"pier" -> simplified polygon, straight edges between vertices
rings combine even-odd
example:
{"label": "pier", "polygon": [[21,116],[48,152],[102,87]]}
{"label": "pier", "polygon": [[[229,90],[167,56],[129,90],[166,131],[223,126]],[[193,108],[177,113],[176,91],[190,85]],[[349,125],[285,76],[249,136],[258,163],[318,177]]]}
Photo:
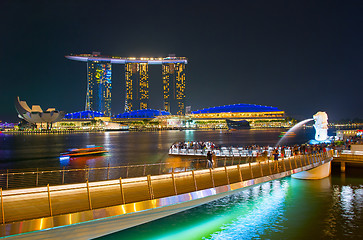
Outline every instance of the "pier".
{"label": "pier", "polygon": [[346,164],[348,164],[354,166],[363,166],[363,151],[356,151],[344,150],[340,153],[337,153],[337,151],[334,155],[334,161],[332,161],[340,164],[341,173],[346,171]]}

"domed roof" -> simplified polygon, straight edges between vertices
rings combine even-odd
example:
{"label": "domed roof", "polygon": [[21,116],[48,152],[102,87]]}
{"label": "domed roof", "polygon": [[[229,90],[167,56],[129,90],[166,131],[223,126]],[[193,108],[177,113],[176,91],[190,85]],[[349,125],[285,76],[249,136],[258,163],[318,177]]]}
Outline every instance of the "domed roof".
{"label": "domed roof", "polygon": [[234,104],[232,105],[219,106],[215,107],[207,108],[191,112],[193,113],[191,114],[200,114],[215,113],[234,112],[270,112],[283,111],[275,107],[266,106],[250,104]]}
{"label": "domed roof", "polygon": [[82,111],[70,113],[67,113],[64,118],[65,119],[92,119],[96,117],[104,117],[104,113],[95,111],[85,110],[87,111]]}
{"label": "domed roof", "polygon": [[171,115],[170,114],[170,113],[166,111],[150,109],[144,109],[142,110],[136,110],[116,115],[115,118],[153,118],[157,116]]}

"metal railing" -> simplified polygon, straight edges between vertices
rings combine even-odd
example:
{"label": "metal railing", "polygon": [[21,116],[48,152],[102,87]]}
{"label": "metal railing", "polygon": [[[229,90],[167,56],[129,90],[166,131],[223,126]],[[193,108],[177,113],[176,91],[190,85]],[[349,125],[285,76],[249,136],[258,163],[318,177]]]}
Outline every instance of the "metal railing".
{"label": "metal railing", "polygon": [[[167,162],[147,164],[141,164],[117,166],[112,166],[92,168],[86,166],[85,168],[77,169],[68,169],[63,166],[63,169],[47,168],[42,168],[15,170],[13,169],[0,171],[0,187],[5,190],[10,189],[14,189],[47,186],[47,184],[53,185],[57,185],[77,183],[93,182],[123,178],[143,177],[149,175],[159,175],[174,172],[184,172],[188,171],[208,168],[206,158],[202,155],[200,158],[171,162]],[[260,162],[273,157],[271,156],[259,156],[255,154],[247,155],[235,155],[231,154],[230,156],[218,156],[214,160],[214,167],[219,167],[228,166],[246,163]],[[287,152],[284,157],[291,157],[291,153]],[[200,156],[192,156],[196,158]]]}
{"label": "metal railing", "polygon": [[[129,178],[140,177],[150,175],[159,175],[174,172],[182,172],[194,170],[204,169],[208,168],[205,156],[201,155],[200,158],[184,160],[180,160],[158,163],[115,166],[100,167],[94,168],[87,167],[79,169],[70,169],[63,167],[63,169],[49,168],[20,169],[16,170],[13,169],[0,171],[0,187],[5,190],[12,189],[47,186],[47,184],[54,185],[58,185],[78,183],[92,182],[116,179],[121,178]],[[214,160],[214,167],[221,167],[247,163],[260,162],[271,158],[273,156],[259,156],[255,154],[247,155],[235,155],[231,154],[230,156],[217,156]],[[284,157],[291,157],[291,153],[287,152]],[[192,156],[196,157],[200,156]]]}
{"label": "metal railing", "polygon": [[[160,166],[166,166],[167,163],[136,165],[88,169],[73,169],[53,171],[47,171],[48,174],[54,172],[63,174],[67,171],[83,171],[88,178],[83,183],[79,184],[52,186],[46,183],[43,187],[35,188],[3,191],[0,187],[2,219],[3,224],[7,222],[19,221],[19,216],[12,211],[13,206],[9,197],[18,197],[34,201],[40,197],[43,199],[43,208],[39,207],[38,212],[33,212],[26,215],[26,219],[31,219],[57,215],[74,212],[77,212],[110,206],[160,198],[220,186],[281,173],[295,169],[310,165],[316,167],[324,163],[325,160],[332,157],[331,151],[318,154],[298,155],[293,157],[280,159],[279,162],[268,160],[261,162],[249,162],[240,166],[240,162],[235,161],[233,165],[231,160],[223,159],[216,162],[216,165],[225,165],[215,169],[204,169],[195,171],[189,167],[182,168],[164,168],[169,172],[165,174]],[[89,182],[89,172],[98,169],[103,169],[106,173],[111,173],[111,169],[119,169],[122,167],[126,168],[137,167],[141,167],[144,175],[141,177],[126,179],[118,177],[114,180],[109,181],[93,182]],[[147,169],[152,166],[159,167],[158,174],[164,174],[151,176]],[[103,191],[107,191],[108,197],[104,198],[96,192]],[[73,204],[66,203],[72,199],[80,199]],[[123,188],[128,185],[136,186],[137,183],[137,187],[133,187]],[[180,172],[175,172],[176,169],[180,169]],[[37,197],[31,198],[34,193]],[[205,165],[205,160],[201,160]]]}
{"label": "metal railing", "polygon": [[363,151],[359,151],[343,150],[337,151],[339,150],[335,150],[334,152],[334,156],[338,161],[355,162],[362,162],[363,160]]}
{"label": "metal railing", "polygon": [[[127,178],[140,177],[150,175],[159,175],[172,172],[182,172],[207,168],[207,162],[205,158],[201,159],[194,159],[172,162],[167,162],[148,164],[125,165],[119,166],[112,166],[92,168],[87,167],[79,169],[68,169],[64,167],[63,169],[47,168],[22,169],[16,170],[17,169],[3,170],[0,174],[0,187],[3,189],[14,189],[45,186],[48,184],[53,185],[57,185],[77,183],[83,183],[87,181],[92,182],[116,179],[120,178]],[[232,158],[217,159],[213,161],[215,167],[227,166],[250,162],[254,162],[258,159],[254,157],[241,158],[243,157],[234,157]]]}

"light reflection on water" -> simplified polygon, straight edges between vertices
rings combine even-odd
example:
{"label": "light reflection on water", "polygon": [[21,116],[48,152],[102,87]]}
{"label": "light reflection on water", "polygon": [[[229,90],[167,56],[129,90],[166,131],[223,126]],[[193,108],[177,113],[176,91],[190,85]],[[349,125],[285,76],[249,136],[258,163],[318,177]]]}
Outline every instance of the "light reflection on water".
{"label": "light reflection on water", "polygon": [[[355,239],[363,239],[362,230],[357,236],[357,228],[363,226],[363,185],[357,185],[358,186],[351,184],[343,186],[334,186],[333,197],[334,203],[334,207],[330,210],[332,218],[329,222],[329,231],[340,237],[355,236]],[[336,209],[341,209],[338,216]],[[342,222],[345,224],[340,224]]]}
{"label": "light reflection on water", "polygon": [[246,190],[238,194],[232,195],[197,208],[194,213],[190,210],[188,211],[193,216],[197,214],[205,216],[198,221],[193,221],[193,224],[183,229],[178,229],[165,234],[153,237],[149,236],[153,239],[237,239],[242,236],[246,239],[253,239],[260,235],[266,229],[278,231],[278,225],[274,224],[283,221],[283,211],[284,199],[288,190],[289,185],[287,181],[275,181],[270,183],[266,183]]}
{"label": "light reflection on water", "polygon": [[312,181],[287,178],[266,183],[247,189],[238,194],[231,195],[219,200],[203,205],[187,211],[100,238],[103,239],[214,239],[351,239],[363,239],[362,231],[363,225],[362,213],[363,207],[363,185],[355,184],[363,179],[356,175],[341,179],[340,174],[333,171],[332,177]]}
{"label": "light reflection on water", "polygon": [[[103,167],[109,165],[114,166],[118,165],[152,163],[161,162],[165,161],[168,155],[168,150],[172,143],[179,141],[212,141],[218,145],[228,146],[265,145],[274,145],[278,140],[282,130],[278,129],[272,129],[268,130],[246,130],[236,131],[232,133],[224,131],[196,131],[192,130],[180,131],[138,132],[109,132],[87,133],[61,134],[42,134],[16,135],[6,134],[0,138],[0,168],[7,169],[56,167],[61,168],[65,166],[66,162],[59,162],[59,154],[70,148],[82,148],[88,145],[103,145],[110,153],[102,159],[97,159],[96,167]],[[292,140],[291,144],[307,142],[312,132],[306,131]]]}
{"label": "light reflection on water", "polygon": [[341,207],[343,211],[343,217],[344,217],[348,220],[352,220],[353,214],[354,214],[353,209],[353,201],[354,197],[353,188],[352,190],[351,186],[344,186],[341,188],[340,195],[341,200],[340,198]]}
{"label": "light reflection on water", "polygon": [[[286,220],[284,217],[285,207],[284,205],[286,194],[288,190],[288,182],[273,181],[272,191],[271,188],[266,188],[266,186],[270,186],[270,184],[266,184],[262,185],[262,190],[256,187],[252,192],[255,197],[254,204],[250,204],[249,208],[246,210],[244,204],[240,204],[236,209],[244,209],[247,213],[238,216],[236,220],[229,224],[224,224],[221,228],[221,230],[211,234],[211,237],[203,239],[241,239],[243,235],[243,239],[257,239],[268,231],[280,232],[281,230],[282,222]],[[259,193],[257,197],[255,193]]]}

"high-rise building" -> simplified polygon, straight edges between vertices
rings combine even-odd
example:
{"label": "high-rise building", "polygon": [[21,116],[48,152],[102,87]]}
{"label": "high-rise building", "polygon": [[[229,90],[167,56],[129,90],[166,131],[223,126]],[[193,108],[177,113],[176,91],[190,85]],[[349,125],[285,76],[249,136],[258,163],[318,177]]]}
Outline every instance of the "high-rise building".
{"label": "high-rise building", "polygon": [[98,61],[88,60],[87,62],[88,76],[88,80],[87,89],[85,110],[96,111],[101,112],[105,114],[105,116],[111,116],[111,61]]}
{"label": "high-rise building", "polygon": [[148,69],[148,63],[126,63],[125,66],[126,91],[125,104],[125,112],[136,110],[146,109],[148,108],[149,96]]}
{"label": "high-rise building", "polygon": [[163,91],[164,105],[164,110],[177,115],[185,115],[185,64],[180,62],[176,63],[163,63],[162,66]]}
{"label": "high-rise building", "polygon": [[87,62],[88,74],[88,80],[85,110],[102,112],[107,116],[111,116],[111,64],[125,64],[125,80],[126,84],[125,105],[124,110],[127,112],[138,110],[149,109],[149,92],[148,69],[149,65],[162,65],[163,96],[164,100],[164,109],[172,114],[185,115],[185,66],[188,60],[184,57],[177,57],[172,53],[168,57],[150,58],[140,57],[142,58],[128,57],[128,58],[113,56],[101,56],[99,52],[94,52],[91,54],[82,54],[65,56],[69,59],[78,61]]}

